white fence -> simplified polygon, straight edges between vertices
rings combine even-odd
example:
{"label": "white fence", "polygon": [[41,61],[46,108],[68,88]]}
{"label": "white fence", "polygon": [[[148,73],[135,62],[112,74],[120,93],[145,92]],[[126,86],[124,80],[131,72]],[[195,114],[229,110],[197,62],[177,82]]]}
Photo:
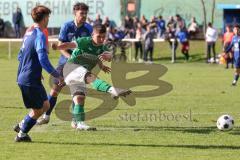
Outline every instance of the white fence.
{"label": "white fence", "polygon": [[[10,52],[12,52],[11,48],[12,46],[12,42],[22,42],[22,39],[0,39],[0,42],[8,42],[8,58],[11,59],[12,57],[12,53]],[[132,43],[131,49],[129,49],[130,55],[130,60],[132,60],[132,50],[133,46],[132,48],[134,42],[138,42],[140,40],[136,39],[123,39],[122,41],[128,42]],[[176,62],[175,61],[176,54],[174,50],[175,46],[174,47],[175,43],[173,43],[171,53],[172,63]],[[167,40],[163,39],[154,39],[153,41],[157,43],[158,42],[164,42]],[[49,42],[56,42],[59,40],[56,38],[51,38],[47,40],[49,40]],[[176,39],[171,39],[172,42],[176,41],[174,40]]]}

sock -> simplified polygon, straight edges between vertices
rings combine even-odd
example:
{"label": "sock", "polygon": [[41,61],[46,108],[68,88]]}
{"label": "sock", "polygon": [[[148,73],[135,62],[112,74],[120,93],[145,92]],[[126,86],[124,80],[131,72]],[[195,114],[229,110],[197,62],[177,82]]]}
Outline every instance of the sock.
{"label": "sock", "polygon": [[93,88],[94,89],[98,91],[107,92],[111,86],[106,82],[100,79],[96,78],[97,79],[93,82],[91,84]]}
{"label": "sock", "polygon": [[[73,113],[75,104],[74,103],[72,100],[72,104],[71,113],[72,113]],[[74,115],[72,114],[72,122],[73,121],[75,121]]]}
{"label": "sock", "polygon": [[236,81],[238,81],[239,78],[239,74],[235,74],[234,79]]}
{"label": "sock", "polygon": [[84,121],[85,120],[84,105],[76,104],[74,107],[73,114],[73,118],[74,116],[75,121],[79,122],[80,121]]}
{"label": "sock", "polygon": [[24,118],[24,121],[22,125],[21,130],[23,133],[28,133],[33,126],[35,125],[37,120],[32,118],[28,115]]}
{"label": "sock", "polygon": [[57,97],[54,97],[50,95],[48,95],[48,99],[50,104],[50,107],[46,113],[46,115],[49,115],[49,117],[56,103],[57,99]]}

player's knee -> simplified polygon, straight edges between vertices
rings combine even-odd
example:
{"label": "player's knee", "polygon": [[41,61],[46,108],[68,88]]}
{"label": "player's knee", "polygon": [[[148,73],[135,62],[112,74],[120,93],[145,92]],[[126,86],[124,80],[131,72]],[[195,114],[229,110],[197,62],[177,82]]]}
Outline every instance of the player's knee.
{"label": "player's knee", "polygon": [[96,80],[97,77],[95,77],[97,76],[91,73],[87,74],[86,73],[85,80],[87,84],[91,83]]}
{"label": "player's knee", "polygon": [[32,118],[37,119],[41,116],[44,112],[43,108],[39,109],[32,109],[31,116]]}
{"label": "player's knee", "polygon": [[52,88],[50,92],[50,95],[54,97],[57,97],[58,95],[61,90],[60,88]]}
{"label": "player's knee", "polygon": [[75,94],[73,98],[74,103],[77,104],[84,104],[85,100],[85,95],[81,93],[77,94]]}

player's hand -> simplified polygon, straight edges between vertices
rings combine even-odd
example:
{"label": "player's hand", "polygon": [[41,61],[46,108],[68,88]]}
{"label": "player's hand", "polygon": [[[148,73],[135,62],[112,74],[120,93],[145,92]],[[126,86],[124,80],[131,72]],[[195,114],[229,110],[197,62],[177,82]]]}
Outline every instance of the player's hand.
{"label": "player's hand", "polygon": [[59,86],[64,86],[65,85],[64,78],[60,76],[58,79],[59,82],[58,83]]}
{"label": "player's hand", "polygon": [[57,50],[58,46],[58,44],[56,43],[52,43],[51,46],[53,50]]}
{"label": "player's hand", "polygon": [[113,56],[112,57],[112,53],[108,52],[103,52],[102,54],[98,56],[101,61],[105,61],[110,62],[111,61]]}
{"label": "player's hand", "polygon": [[101,66],[101,70],[102,70],[106,73],[110,73],[111,72],[111,68],[107,66],[103,65]]}

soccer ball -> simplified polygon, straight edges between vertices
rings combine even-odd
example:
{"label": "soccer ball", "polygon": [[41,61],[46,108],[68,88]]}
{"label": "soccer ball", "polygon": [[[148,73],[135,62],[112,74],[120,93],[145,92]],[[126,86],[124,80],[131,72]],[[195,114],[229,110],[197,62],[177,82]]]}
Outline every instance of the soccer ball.
{"label": "soccer ball", "polygon": [[232,129],[234,125],[234,121],[232,117],[229,115],[223,115],[219,117],[217,121],[217,128],[222,131],[228,131]]}

